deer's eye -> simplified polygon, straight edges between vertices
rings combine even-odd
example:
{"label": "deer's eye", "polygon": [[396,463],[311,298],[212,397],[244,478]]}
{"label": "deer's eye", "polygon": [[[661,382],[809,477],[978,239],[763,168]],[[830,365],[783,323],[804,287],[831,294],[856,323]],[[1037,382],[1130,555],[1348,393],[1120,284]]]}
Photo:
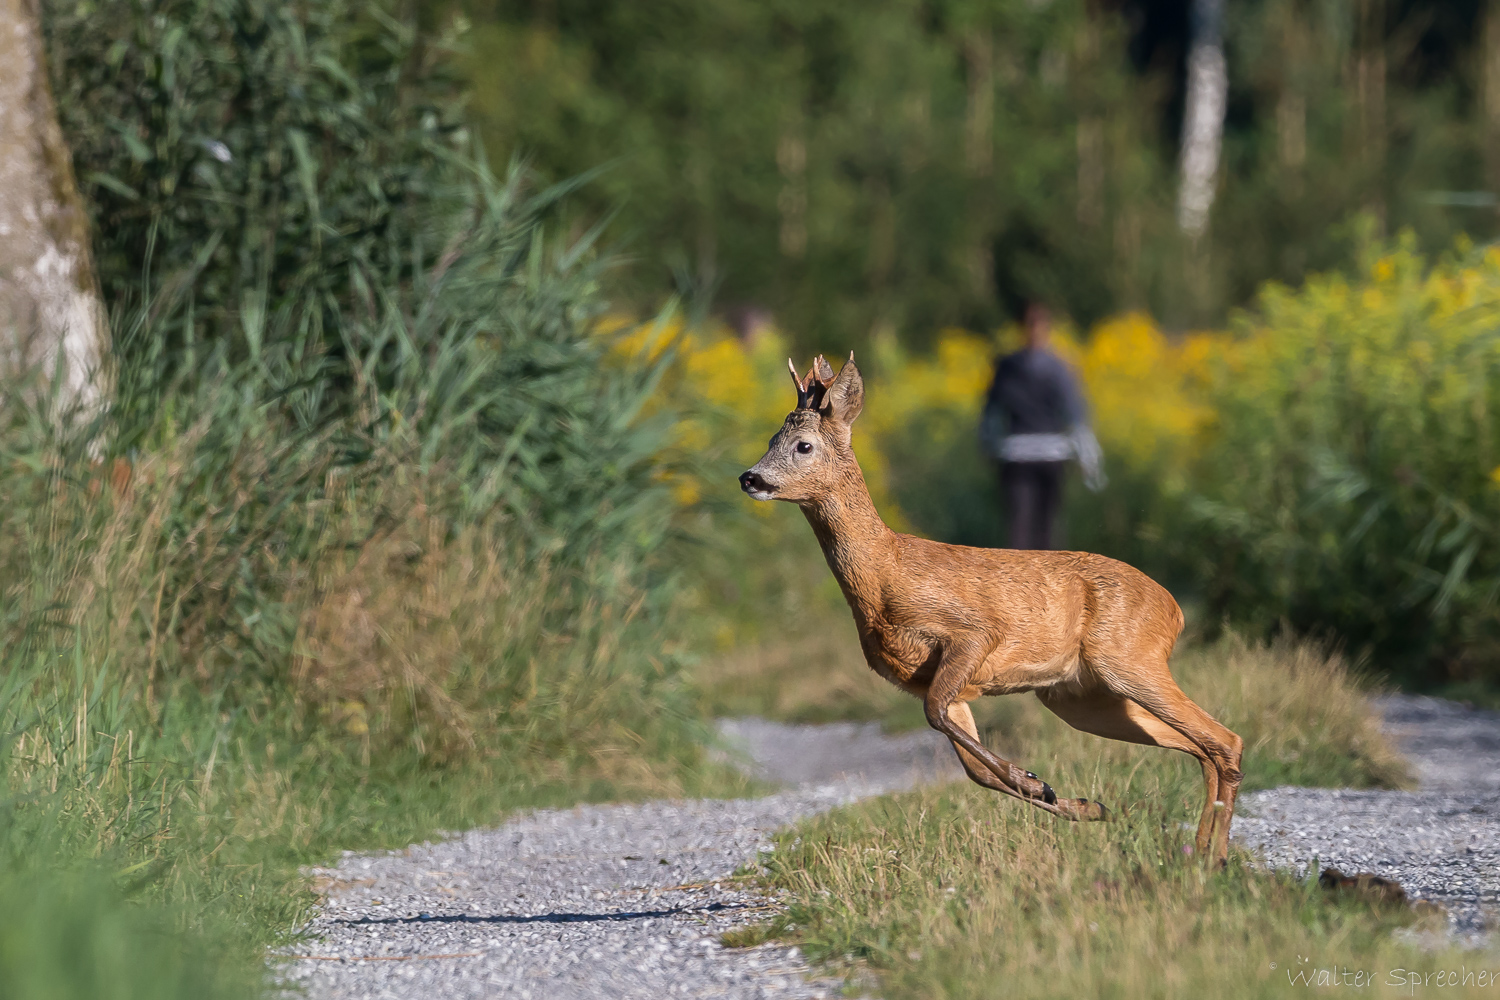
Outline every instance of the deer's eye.
{"label": "deer's eye", "polygon": [[813,445],[809,442],[804,441],[796,443],[796,451],[801,454],[810,454],[813,450]]}

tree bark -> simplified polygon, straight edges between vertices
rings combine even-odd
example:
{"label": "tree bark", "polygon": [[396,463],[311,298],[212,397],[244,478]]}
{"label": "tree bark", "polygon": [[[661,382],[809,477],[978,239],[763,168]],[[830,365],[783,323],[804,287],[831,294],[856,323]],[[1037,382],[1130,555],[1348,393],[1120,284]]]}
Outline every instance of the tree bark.
{"label": "tree bark", "polygon": [[799,260],[805,256],[807,243],[807,189],[806,168],[807,154],[806,143],[802,137],[800,119],[795,127],[789,126],[784,130],[778,142],[776,158],[783,185],[778,196],[778,210],[780,215],[779,246],[782,254],[791,259]]}
{"label": "tree bark", "polygon": [[994,80],[993,39],[987,29],[974,31],[966,40],[963,47],[966,75],[965,159],[969,174],[977,179],[991,176],[993,164]]}
{"label": "tree bark", "polygon": [[1366,206],[1384,228],[1386,216],[1382,185],[1386,152],[1386,87],[1387,65],[1385,45],[1385,9],[1383,0],[1357,0],[1356,9],[1354,66],[1356,107],[1355,134],[1357,158],[1370,180],[1370,199]]}
{"label": "tree bark", "polygon": [[1207,230],[1214,197],[1220,157],[1228,87],[1227,70],[1222,41],[1223,0],[1192,0],[1190,11],[1191,28],[1187,75],[1187,90],[1181,149],[1181,174],[1178,205],[1179,228],[1195,240]]}
{"label": "tree bark", "polygon": [[1080,227],[1095,231],[1103,224],[1105,215],[1105,188],[1106,180],[1104,123],[1100,118],[1091,115],[1080,118],[1076,127],[1077,169],[1077,194],[1076,217]]}
{"label": "tree bark", "polygon": [[1075,130],[1077,162],[1076,219],[1082,228],[1095,231],[1103,224],[1105,212],[1106,158],[1104,122],[1098,111],[1098,98],[1089,82],[1099,75],[1099,60],[1101,45],[1101,11],[1097,3],[1086,4],[1085,16],[1078,37],[1079,85],[1082,89],[1079,118]]}
{"label": "tree bark", "polygon": [[71,156],[60,129],[47,73],[37,0],[0,0],[0,352],[9,367],[60,377],[60,395],[54,399],[54,417],[92,415],[103,405],[107,392],[108,332],[90,249],[88,219],[74,178]]}
{"label": "tree bark", "polygon": [[969,244],[965,259],[971,293],[977,298],[986,299],[993,295],[994,269],[989,227],[993,212],[992,178],[994,171],[995,71],[993,32],[987,23],[972,30],[961,45],[965,67],[966,100],[964,130],[964,150],[967,173],[973,181],[969,216],[979,224],[971,224],[967,239]]}
{"label": "tree bark", "polygon": [[1483,15],[1483,85],[1484,145],[1488,183],[1494,191],[1500,192],[1500,0],[1487,0]]}
{"label": "tree bark", "polygon": [[1313,45],[1304,15],[1299,3],[1286,3],[1279,9],[1274,30],[1280,37],[1279,66],[1273,76],[1277,99],[1275,112],[1278,162],[1283,169],[1284,180],[1291,182],[1294,188],[1300,187],[1300,174],[1307,161],[1307,119],[1308,67],[1313,58]]}
{"label": "tree bark", "polygon": [[1276,112],[1277,124],[1278,155],[1281,165],[1291,171],[1301,170],[1306,160],[1306,103],[1304,95],[1292,86],[1287,86],[1279,96]]}

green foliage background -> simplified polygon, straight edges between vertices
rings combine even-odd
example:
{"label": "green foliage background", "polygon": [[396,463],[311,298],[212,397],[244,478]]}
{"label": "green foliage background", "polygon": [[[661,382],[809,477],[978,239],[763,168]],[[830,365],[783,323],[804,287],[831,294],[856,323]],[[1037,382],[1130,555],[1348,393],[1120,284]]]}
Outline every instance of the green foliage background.
{"label": "green foliage background", "polygon": [[702,758],[708,731],[686,688],[675,571],[661,558],[678,516],[659,463],[673,414],[647,405],[665,361],[628,358],[597,330],[610,263],[592,230],[567,232],[557,207],[572,185],[547,185],[517,166],[497,178],[460,125],[461,92],[444,72],[445,40],[398,4],[168,2],[44,5],[58,105],[97,230],[99,268],[115,334],[116,399],[90,423],[56,426],[45,395],[7,390],[0,457],[0,873],[0,907],[33,923],[0,923],[0,979],[13,997],[195,997],[262,993],[267,946],[283,945],[315,899],[299,869],[343,848],[401,846],[436,830],[488,823],[510,808],[625,796],[743,789],[744,782]]}
{"label": "green foliage background", "polygon": [[[971,0],[648,4],[577,0],[436,3],[226,0],[43,0],[52,83],[92,218],[119,368],[116,403],[91,426],[58,430],[42,400],[7,391],[0,451],[0,711],[0,910],[31,922],[0,921],[0,982],[23,997],[252,995],[264,985],[263,957],[312,902],[297,868],[343,848],[390,846],[525,805],[744,787],[702,758],[706,721],[683,676],[717,622],[687,584],[700,561],[773,543],[774,529],[728,532],[723,496],[683,512],[666,458],[676,419],[656,389],[672,354],[626,354],[598,329],[605,310],[648,316],[675,292],[739,322],[772,313],[800,342],[857,346],[887,330],[915,350],[950,322],[989,329],[1027,297],[1051,299],[1082,321],[1143,304],[1175,325],[1218,318],[1266,280],[1349,263],[1359,210],[1431,247],[1493,222],[1432,200],[1430,191],[1482,188],[1489,171],[1476,50],[1477,5],[1412,22],[1416,4],[1389,3],[1373,27],[1348,4],[1272,0],[1235,6],[1225,180],[1207,243],[1183,246],[1172,219],[1182,31],[1153,5]],[[1249,440],[1267,443],[1258,465],[1201,466],[1194,522],[1214,544],[1228,537],[1258,570],[1222,581],[1176,549],[1161,564],[1195,573],[1210,596],[1263,622],[1295,607],[1358,638],[1407,636],[1421,658],[1489,647],[1487,472],[1432,448],[1424,494],[1402,459],[1488,394],[1486,374],[1454,396],[1304,389],[1295,374],[1309,352],[1338,367],[1372,344],[1430,340],[1423,308],[1345,322],[1314,284],[1303,299],[1267,297],[1264,315],[1288,329],[1281,396],[1222,389],[1224,456]],[[1146,514],[1128,513],[1096,547],[1135,546],[1144,565],[1184,498],[1153,492],[1151,469],[1131,480]],[[923,508],[908,504],[937,534],[983,536],[982,505]],[[1379,52],[1390,72],[1379,114],[1349,74]],[[1416,594],[1397,619],[1374,620],[1369,580]],[[952,501],[988,493],[983,466],[954,458]],[[328,623],[357,606],[388,615],[368,636],[345,636]],[[1302,152],[1294,157],[1279,123],[1305,97]],[[956,441],[963,429],[939,413],[913,428]],[[891,445],[901,462],[941,454],[917,438]],[[1446,370],[1481,372],[1461,337]],[[1434,417],[1404,437],[1392,421],[1414,412]],[[764,571],[807,583],[806,561]],[[607,226],[633,262],[599,249]],[[765,605],[737,591],[726,615]]]}
{"label": "green foliage background", "polygon": [[271,314],[296,301],[308,328],[290,332],[313,348],[340,346],[339,310],[378,313],[380,289],[400,285],[443,254],[463,198],[455,189],[452,159],[466,148],[458,119],[460,93],[443,70],[443,38],[420,35],[414,20],[392,5],[327,2],[258,3],[251,0],[181,0],[101,4],[63,1],[44,4],[57,101],[80,181],[93,212],[99,269],[107,299],[118,304],[151,301],[164,290],[191,287],[195,326],[184,335],[212,341],[241,334],[241,313]]}
{"label": "green foliage background", "polygon": [[1357,247],[1356,214],[1371,211],[1390,234],[1411,227],[1426,250],[1446,248],[1459,231],[1492,236],[1496,148],[1484,107],[1484,5],[1476,3],[1266,0],[1229,4],[1225,38],[1230,84],[1221,180],[1210,233],[1200,242],[1183,241],[1174,217],[1188,28],[1187,3],[996,0],[878,0],[865,4],[732,0],[666,5],[590,0],[472,0],[462,4],[473,119],[493,157],[525,153],[545,176],[561,178],[610,163],[582,203],[589,219],[615,210],[639,257],[631,288],[646,301],[673,287],[713,293],[724,316],[744,327],[769,312],[803,345],[848,350],[883,329],[918,347],[950,323],[987,330],[1031,296],[1050,300],[1085,325],[1123,308],[1145,308],[1173,327],[1219,322],[1267,280],[1298,282],[1306,272],[1349,265]]}

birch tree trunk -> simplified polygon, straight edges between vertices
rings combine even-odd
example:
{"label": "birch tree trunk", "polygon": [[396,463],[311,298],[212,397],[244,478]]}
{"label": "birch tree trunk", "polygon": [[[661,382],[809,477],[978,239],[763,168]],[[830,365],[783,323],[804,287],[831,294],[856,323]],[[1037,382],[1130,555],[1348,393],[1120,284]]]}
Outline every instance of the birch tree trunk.
{"label": "birch tree trunk", "polygon": [[1297,4],[1287,4],[1281,11],[1279,30],[1281,41],[1281,58],[1285,68],[1280,75],[1276,109],[1276,128],[1278,160],[1291,180],[1298,180],[1307,158],[1307,67],[1313,56],[1308,27]]}
{"label": "birch tree trunk", "polygon": [[1386,208],[1380,178],[1386,156],[1386,87],[1387,65],[1385,46],[1385,9],[1383,0],[1357,0],[1356,6],[1354,66],[1356,108],[1355,137],[1357,159],[1370,179],[1370,198],[1366,207],[1374,214],[1383,231],[1386,219]]}
{"label": "birch tree trunk", "polygon": [[1104,123],[1099,111],[1100,101],[1093,81],[1100,75],[1101,21],[1103,15],[1100,2],[1085,3],[1084,16],[1077,36],[1076,53],[1078,68],[1075,87],[1078,93],[1079,117],[1075,127],[1075,139],[1077,166],[1075,216],[1080,227],[1086,230],[1096,230],[1103,224],[1105,213],[1106,157]]}
{"label": "birch tree trunk", "polygon": [[1187,89],[1181,148],[1178,223],[1184,233],[1196,240],[1207,230],[1214,197],[1221,150],[1228,89],[1227,69],[1222,42],[1223,0],[1192,0],[1190,11],[1190,44],[1187,72]]}
{"label": "birch tree trunk", "polygon": [[1500,0],[1487,0],[1483,14],[1483,86],[1484,144],[1488,183],[1493,191],[1500,192]]}
{"label": "birch tree trunk", "polygon": [[805,257],[807,241],[807,183],[806,174],[807,148],[801,132],[800,114],[797,123],[784,129],[778,143],[776,159],[782,182],[777,204],[780,216],[779,245],[782,254],[795,261]]}
{"label": "birch tree trunk", "polygon": [[0,0],[0,353],[9,369],[39,369],[48,377],[60,373],[61,395],[55,401],[56,418],[96,414],[107,397],[108,332],[91,255],[87,217],[74,178],[71,157],[59,125],[47,75],[37,0]]}
{"label": "birch tree trunk", "polygon": [[994,271],[991,237],[987,223],[992,214],[991,178],[994,172],[994,130],[995,106],[994,37],[988,23],[972,31],[962,44],[966,79],[964,150],[967,173],[973,181],[971,219],[986,220],[970,229],[966,262],[971,293],[983,299],[993,294]]}

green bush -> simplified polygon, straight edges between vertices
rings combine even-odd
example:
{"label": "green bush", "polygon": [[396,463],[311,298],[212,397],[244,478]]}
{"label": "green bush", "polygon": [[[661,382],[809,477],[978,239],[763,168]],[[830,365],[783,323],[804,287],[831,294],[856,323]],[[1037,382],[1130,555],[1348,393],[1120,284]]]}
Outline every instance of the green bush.
{"label": "green bush", "polygon": [[[298,869],[341,849],[400,846],[438,830],[492,822],[509,807],[740,786],[701,762],[706,728],[680,677],[684,651],[665,642],[679,591],[659,561],[678,515],[659,463],[672,414],[644,409],[663,364],[631,362],[597,331],[606,266],[592,233],[549,239],[566,186],[539,191],[519,168],[498,181],[424,94],[444,93],[413,24],[378,6],[170,3],[48,9],[60,105],[95,212],[118,366],[114,404],[89,425],[58,429],[34,393],[0,392],[0,800],[0,901],[27,923],[0,922],[0,977],[27,997],[243,995],[263,986],[266,946],[284,940],[314,900]],[[70,942],[78,967],[63,970],[38,940]]]}
{"label": "green bush", "polygon": [[86,0],[47,0],[42,9],[58,111],[93,222],[101,281],[108,301],[141,303],[161,290],[191,285],[196,308],[186,342],[239,335],[243,314],[273,314],[286,302],[302,298],[305,325],[288,331],[308,344],[340,349],[337,314],[358,309],[368,316],[381,311],[380,290],[413,279],[448,252],[452,212],[432,210],[453,192],[446,158],[466,144],[458,119],[460,94],[441,73],[445,39],[419,31],[415,19],[392,2],[356,4],[333,0],[262,3],[255,0],[158,0],[102,4]]}
{"label": "green bush", "polygon": [[1495,654],[1500,637],[1494,612],[1500,589],[1500,421],[1494,402],[1500,389],[1500,261],[1493,252],[1431,265],[1405,246],[1370,262],[1365,279],[1316,278],[1297,290],[1271,286],[1210,366],[1205,392],[1215,414],[1190,468],[1187,525],[1157,525],[1165,544],[1189,571],[1216,612],[1271,627],[1280,619],[1303,631],[1334,634],[1356,647],[1373,646],[1379,664],[1410,683],[1496,685]]}

